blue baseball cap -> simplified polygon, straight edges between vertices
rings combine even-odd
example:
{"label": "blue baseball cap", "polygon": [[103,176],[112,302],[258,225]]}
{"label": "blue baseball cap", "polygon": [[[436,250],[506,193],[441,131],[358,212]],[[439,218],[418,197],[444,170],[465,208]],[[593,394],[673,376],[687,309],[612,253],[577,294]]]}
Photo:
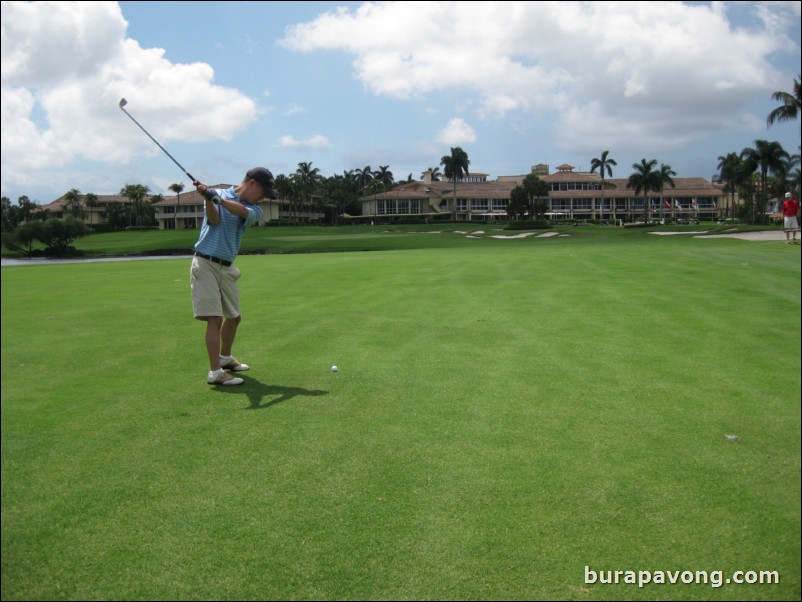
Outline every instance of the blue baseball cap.
{"label": "blue baseball cap", "polygon": [[261,167],[256,167],[251,169],[246,173],[246,177],[250,178],[259,183],[263,190],[265,198],[276,199],[277,195],[273,187],[274,179],[272,174],[268,169]]}

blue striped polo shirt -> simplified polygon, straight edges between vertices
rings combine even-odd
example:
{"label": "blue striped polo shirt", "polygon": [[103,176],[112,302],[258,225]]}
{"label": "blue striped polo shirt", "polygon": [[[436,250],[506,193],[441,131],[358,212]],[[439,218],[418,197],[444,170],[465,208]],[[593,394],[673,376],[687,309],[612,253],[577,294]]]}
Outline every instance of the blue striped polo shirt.
{"label": "blue striped polo shirt", "polygon": [[263,210],[258,206],[242,201],[236,193],[234,186],[227,189],[213,189],[221,199],[233,200],[242,204],[248,209],[248,219],[243,219],[218,205],[220,216],[219,224],[214,225],[209,223],[205,211],[205,202],[204,205],[204,217],[199,238],[194,248],[197,252],[233,262],[239,253],[242,237],[246,228],[255,223],[263,217]]}

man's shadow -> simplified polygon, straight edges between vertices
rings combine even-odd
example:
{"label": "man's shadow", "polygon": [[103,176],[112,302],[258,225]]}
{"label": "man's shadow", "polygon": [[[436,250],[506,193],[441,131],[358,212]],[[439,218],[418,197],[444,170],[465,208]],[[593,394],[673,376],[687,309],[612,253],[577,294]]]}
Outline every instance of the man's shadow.
{"label": "man's shadow", "polygon": [[[238,377],[243,378],[243,384],[234,386],[220,386],[215,388],[217,392],[232,394],[247,395],[251,405],[243,409],[264,409],[300,396],[312,397],[325,395],[330,392],[323,390],[312,390],[299,387],[291,387],[265,384],[255,378],[247,376],[237,372]],[[271,397],[266,403],[262,403],[265,399]]]}

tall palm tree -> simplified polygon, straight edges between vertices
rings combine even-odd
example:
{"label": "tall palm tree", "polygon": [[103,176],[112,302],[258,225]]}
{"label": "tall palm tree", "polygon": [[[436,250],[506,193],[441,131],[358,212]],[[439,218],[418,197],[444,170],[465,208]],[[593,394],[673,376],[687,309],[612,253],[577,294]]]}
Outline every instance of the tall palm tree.
{"label": "tall palm tree", "polygon": [[601,187],[601,196],[600,219],[603,219],[604,197],[604,187],[605,173],[612,177],[612,167],[617,165],[616,161],[612,158],[608,158],[609,150],[602,151],[601,158],[593,158],[591,161],[591,173],[594,173],[598,169],[602,180]]}
{"label": "tall palm tree", "polygon": [[785,192],[796,191],[796,186],[792,174],[794,167],[799,166],[800,155],[790,155],[782,160],[781,167],[773,172],[773,176],[768,179],[768,192],[769,196],[773,196],[780,200],[782,199]]}
{"label": "tall palm tree", "polygon": [[[779,142],[771,142],[764,140],[755,140],[755,148],[746,147],[741,153],[741,157],[744,161],[746,169],[750,172],[760,171],[761,204],[763,208],[757,217],[762,224],[768,198],[768,173],[778,173],[784,169],[785,162],[789,159],[789,155],[782,147]],[[756,222],[756,207],[753,199],[752,208],[752,222]]]}
{"label": "tall palm tree", "polygon": [[743,162],[739,155],[733,151],[724,156],[718,156],[719,162],[718,167],[720,175],[720,179],[725,182],[725,192],[729,192],[730,196],[730,201],[729,206],[725,212],[730,217],[735,217],[735,193],[740,179],[740,175],[743,168]]}
{"label": "tall palm tree", "polygon": [[800,178],[800,165],[802,165],[802,156],[796,154],[791,156],[787,164],[785,185],[786,191],[793,191],[798,199],[800,195],[800,183],[802,183],[802,178]]}
{"label": "tall palm tree", "polygon": [[299,190],[303,201],[307,206],[311,206],[312,199],[319,185],[321,179],[320,172],[320,168],[312,168],[312,162],[300,162],[294,175],[299,186]]}
{"label": "tall palm tree", "polygon": [[457,180],[462,179],[465,175],[469,175],[468,167],[470,163],[467,153],[460,147],[451,147],[451,155],[446,155],[441,158],[440,164],[444,166],[444,175],[453,181],[453,197],[451,201],[452,211],[452,220],[456,221],[457,204],[456,206],[457,197],[456,194]]}
{"label": "tall palm tree", "polygon": [[176,229],[179,229],[179,218],[178,214],[180,210],[180,193],[184,190],[184,186],[183,182],[171,184],[168,188],[176,194],[176,208],[175,225]]}
{"label": "tall palm tree", "polygon": [[[84,202],[86,206],[90,209],[92,209],[99,206],[99,202],[98,195],[94,193],[86,193],[84,196]],[[94,222],[93,218],[94,212],[90,211],[89,214],[89,219],[90,225]]]}
{"label": "tall palm tree", "polygon": [[643,158],[640,164],[635,163],[631,166],[636,170],[628,179],[627,188],[634,190],[637,196],[642,190],[644,193],[644,206],[645,210],[644,215],[648,216],[648,200],[649,192],[656,192],[660,190],[662,186],[662,179],[661,172],[653,169],[657,163],[656,159],[648,160]]}
{"label": "tall palm tree", "polygon": [[659,189],[660,195],[660,200],[661,216],[663,209],[663,192],[665,184],[669,184],[672,188],[676,187],[672,177],[677,175],[670,165],[661,164],[660,169],[658,172],[660,180],[660,185]]}
{"label": "tall palm tree", "polygon": [[380,166],[380,168],[374,173],[374,177],[377,182],[386,189],[390,188],[394,183],[394,177],[392,171],[389,170],[389,166]]}
{"label": "tall palm tree", "polygon": [[150,196],[147,203],[143,205],[143,211],[145,216],[144,223],[146,225],[153,225],[158,223],[156,219],[156,211],[154,205],[160,203],[164,200],[164,195],[160,193]]}
{"label": "tall palm tree", "polygon": [[279,174],[275,176],[274,185],[274,189],[276,192],[278,199],[292,199],[294,187],[292,179],[284,174]]}
{"label": "tall palm tree", "polygon": [[[793,93],[777,91],[772,94],[772,99],[782,103],[781,105],[771,111],[767,118],[767,126],[769,127],[776,122],[792,121],[796,119],[802,110],[802,89],[800,85],[801,76],[797,76],[793,84]],[[802,141],[802,122],[800,125],[800,137]],[[802,144],[800,144],[800,150],[802,150]]]}
{"label": "tall palm tree", "polygon": [[357,185],[360,190],[364,190],[370,186],[372,182],[374,177],[374,173],[372,169],[368,164],[363,168],[358,168],[354,171],[354,175],[355,181]]}

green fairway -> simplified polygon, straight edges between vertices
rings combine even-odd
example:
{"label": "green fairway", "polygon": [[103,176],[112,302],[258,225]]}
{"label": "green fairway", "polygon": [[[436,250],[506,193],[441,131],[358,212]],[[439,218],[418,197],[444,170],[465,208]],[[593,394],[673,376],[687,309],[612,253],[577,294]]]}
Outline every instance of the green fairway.
{"label": "green fairway", "polygon": [[[191,318],[188,259],[2,267],[2,599],[219,599],[438,600],[442,599],[779,600],[800,598],[800,251],[786,244],[654,236],[622,229],[582,228],[546,239],[471,239],[453,232],[418,234],[361,229],[332,231],[269,229],[281,251],[348,250],[361,243],[374,252],[246,255],[239,258],[243,320],[234,354],[251,366],[241,387],[208,387],[202,324]],[[586,583],[587,571],[615,571],[720,572],[725,583],[627,584]],[[739,573],[775,572],[780,583],[726,584]]]}
{"label": "green fairway", "polygon": [[[545,230],[522,232],[506,229],[506,223],[487,224],[443,223],[439,224],[397,225],[383,224],[330,227],[312,226],[287,227],[274,225],[250,228],[242,243],[242,254],[302,253],[440,248],[476,247],[475,239],[484,239],[487,245],[508,246],[506,238],[524,235],[528,237],[528,244],[538,244],[553,236],[570,237],[574,242],[608,244],[612,241],[629,242],[652,237],[649,232],[656,231],[705,232],[709,234],[726,231],[780,230],[776,227],[756,226],[745,224],[718,226],[709,223],[695,226],[656,226],[638,229],[561,225]],[[79,252],[89,257],[153,254],[190,254],[198,236],[198,230],[186,230],[130,231],[94,234],[73,241]],[[20,255],[3,249],[4,256],[16,258]],[[38,242],[33,248],[40,249],[42,245]]]}

